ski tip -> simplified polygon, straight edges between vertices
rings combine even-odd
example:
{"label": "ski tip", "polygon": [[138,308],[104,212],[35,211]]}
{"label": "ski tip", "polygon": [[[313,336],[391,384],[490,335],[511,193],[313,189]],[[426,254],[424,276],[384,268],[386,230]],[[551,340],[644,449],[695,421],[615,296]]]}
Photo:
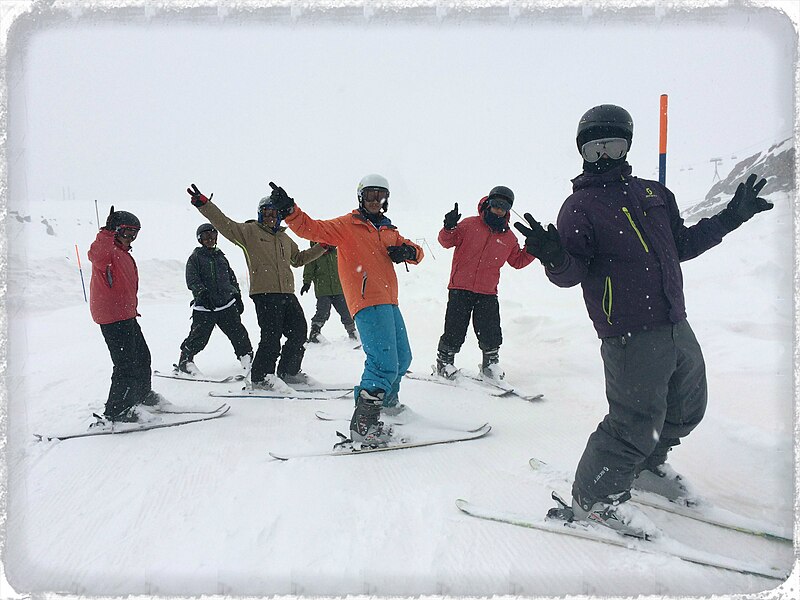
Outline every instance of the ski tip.
{"label": "ski tip", "polygon": [[534,457],[529,459],[529,465],[534,469],[538,469],[547,465],[548,464]]}
{"label": "ski tip", "polygon": [[468,508],[470,505],[469,501],[460,498],[455,500],[455,504],[457,508],[463,512],[467,513],[468,512]]}
{"label": "ski tip", "polygon": [[285,462],[289,460],[289,458],[285,456],[278,455],[271,452],[269,452],[269,456],[270,456],[274,459],[283,462]]}

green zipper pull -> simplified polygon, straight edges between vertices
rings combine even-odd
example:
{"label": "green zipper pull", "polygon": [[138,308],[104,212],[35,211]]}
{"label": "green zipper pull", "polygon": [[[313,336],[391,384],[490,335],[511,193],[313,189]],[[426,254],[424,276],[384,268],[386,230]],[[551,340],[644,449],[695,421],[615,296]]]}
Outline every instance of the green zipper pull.
{"label": "green zipper pull", "polygon": [[622,206],[622,210],[626,216],[631,225],[638,237],[645,250],[645,251],[649,253],[649,249],[634,221],[627,207]]}

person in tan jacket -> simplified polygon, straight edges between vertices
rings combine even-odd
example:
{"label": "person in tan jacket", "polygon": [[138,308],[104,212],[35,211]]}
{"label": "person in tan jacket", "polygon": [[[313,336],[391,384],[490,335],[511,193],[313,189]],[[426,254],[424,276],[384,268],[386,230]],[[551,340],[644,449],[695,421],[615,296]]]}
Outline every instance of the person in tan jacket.
{"label": "person in tan jacket", "polygon": [[[261,335],[250,373],[251,386],[255,389],[272,389],[276,383],[276,376],[289,385],[309,383],[309,378],[301,369],[307,335],[307,322],[301,306],[295,294],[294,275],[290,267],[300,267],[317,259],[325,252],[323,247],[315,247],[301,251],[280,224],[278,214],[269,197],[261,198],[258,207],[258,219],[242,223],[231,220],[210,199],[214,196],[205,197],[193,183],[187,190],[193,204],[223,236],[241,248],[244,253],[250,276],[250,297],[254,303]],[[281,348],[281,337],[287,338]]]}
{"label": "person in tan jacket", "polygon": [[385,445],[391,437],[391,428],[385,428],[379,418],[382,409],[389,414],[396,414],[405,408],[398,399],[401,380],[410,365],[412,357],[406,329],[398,304],[398,285],[394,263],[418,264],[423,258],[423,248],[402,236],[385,214],[388,209],[389,183],[382,175],[373,174],[363,177],[357,188],[358,208],[343,216],[329,220],[315,220],[301,210],[283,189],[273,184],[272,201],[292,231],[301,237],[337,246],[339,275],[345,297],[356,324],[366,356],[365,367],[359,384],[354,389],[356,406],[350,424],[351,442],[372,447]]}

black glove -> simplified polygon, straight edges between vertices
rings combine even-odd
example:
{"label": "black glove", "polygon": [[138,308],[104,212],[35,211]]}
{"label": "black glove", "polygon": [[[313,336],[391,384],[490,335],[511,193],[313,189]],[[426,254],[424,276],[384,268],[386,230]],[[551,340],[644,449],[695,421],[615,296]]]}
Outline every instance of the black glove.
{"label": "black glove", "polygon": [[288,196],[282,187],[277,186],[272,182],[268,182],[272,190],[270,198],[272,204],[278,212],[278,218],[282,220],[288,215],[293,212],[295,204],[294,200]]}
{"label": "black glove", "polygon": [[191,202],[194,206],[199,207],[204,205],[213,198],[213,193],[208,197],[207,197],[201,193],[195,184],[191,184],[191,187],[187,188],[187,192],[191,195]]}
{"label": "black glove", "polygon": [[753,217],[756,213],[772,209],[774,205],[757,196],[767,183],[766,179],[762,179],[756,183],[758,176],[752,173],[745,183],[740,183],[733,197],[726,207],[719,214],[720,219],[725,227],[731,232]]}
{"label": "black glove", "polygon": [[239,315],[243,314],[244,310],[244,304],[242,298],[240,294],[235,295],[235,306],[237,311]]}
{"label": "black glove", "polygon": [[416,257],[416,249],[404,243],[400,246],[391,246],[386,249],[390,258],[395,263],[401,263],[407,260],[414,260]]}
{"label": "black glove", "polygon": [[302,295],[310,290],[311,284],[310,280],[309,282],[305,282],[301,288],[300,293],[300,295]]}
{"label": "black glove", "polygon": [[553,224],[549,224],[547,230],[527,212],[524,216],[530,228],[520,223],[514,223],[515,228],[526,237],[525,248],[528,253],[538,258],[547,268],[556,268],[562,265],[566,259],[566,253],[561,243],[559,233]]}
{"label": "black glove", "polygon": [[458,211],[458,203],[454,203],[454,209],[445,214],[444,219],[444,229],[451,230],[455,228],[458,222],[462,215]]}
{"label": "black glove", "polygon": [[195,293],[195,306],[200,306],[208,309],[213,311],[210,295],[207,289],[203,289]]}
{"label": "black glove", "polygon": [[110,231],[115,231],[115,228],[113,224],[114,207],[113,204],[110,208],[109,214],[107,218],[105,226],[103,228]]}

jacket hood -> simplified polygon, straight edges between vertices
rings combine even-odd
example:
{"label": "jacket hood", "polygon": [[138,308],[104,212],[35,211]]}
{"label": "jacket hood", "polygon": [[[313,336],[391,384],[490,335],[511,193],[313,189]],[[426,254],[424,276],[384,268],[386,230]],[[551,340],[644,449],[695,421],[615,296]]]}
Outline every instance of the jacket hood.
{"label": "jacket hood", "polygon": [[588,173],[584,172],[572,180],[573,187],[573,191],[577,191],[586,188],[603,186],[607,184],[621,181],[622,179],[631,175],[632,168],[626,161],[624,163],[602,174]]}

